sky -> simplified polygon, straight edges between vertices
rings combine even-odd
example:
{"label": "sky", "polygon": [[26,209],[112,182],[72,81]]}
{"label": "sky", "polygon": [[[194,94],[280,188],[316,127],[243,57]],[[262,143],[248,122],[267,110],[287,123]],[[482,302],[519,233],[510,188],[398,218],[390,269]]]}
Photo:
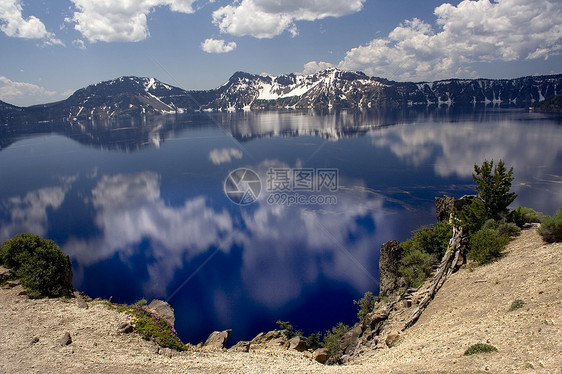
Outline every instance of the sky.
{"label": "sky", "polygon": [[0,0],[0,100],[16,105],[25,106],[62,100],[78,89],[98,82],[128,75],[152,77],[187,90],[215,88],[226,82],[235,71],[243,71],[256,74],[312,73],[331,66],[347,70],[362,71],[369,75],[400,81],[427,81],[452,78],[512,78],[524,76],[562,73],[562,0],[469,0],[445,2],[433,0],[112,0]]}

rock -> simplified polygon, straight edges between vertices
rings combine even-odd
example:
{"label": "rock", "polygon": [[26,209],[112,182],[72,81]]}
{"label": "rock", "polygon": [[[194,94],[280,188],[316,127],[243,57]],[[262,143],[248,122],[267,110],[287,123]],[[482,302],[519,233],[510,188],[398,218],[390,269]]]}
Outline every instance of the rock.
{"label": "rock", "polygon": [[293,349],[302,352],[308,349],[309,347],[307,342],[306,339],[301,336],[296,336],[292,338],[285,344],[285,349]]}
{"label": "rock", "polygon": [[400,334],[398,333],[392,333],[388,335],[385,340],[385,344],[390,348],[394,346],[398,340],[400,336]]}
{"label": "rock", "polygon": [[72,343],[72,339],[70,333],[68,332],[66,332],[58,341],[61,346],[66,346],[71,344]]}
{"label": "rock", "polygon": [[454,206],[455,198],[450,196],[444,196],[442,197],[435,197],[436,218],[440,222],[445,221],[443,222],[448,222],[450,215]]}
{"label": "rock", "polygon": [[169,348],[159,348],[158,354],[159,354],[166,357],[171,358],[175,356],[177,351],[175,351]]}
{"label": "rock", "polygon": [[38,342],[39,342],[39,336],[38,338],[37,336],[33,338],[28,345],[28,347],[31,347],[32,346]]}
{"label": "rock", "polygon": [[438,221],[448,222],[453,208],[460,212],[464,206],[470,204],[475,197],[475,195],[466,195],[458,199],[449,196],[437,197],[435,199],[436,217]]}
{"label": "rock", "polygon": [[110,296],[108,300],[109,302],[110,303],[114,303],[114,299],[113,296]]}
{"label": "rock", "polygon": [[160,348],[157,344],[155,344],[150,347],[149,348],[149,352],[156,354],[159,354]]}
{"label": "rock", "polygon": [[361,325],[358,324],[341,337],[340,346],[341,350],[344,355],[348,355],[352,353],[355,349],[358,343],[359,338],[362,334],[363,330]]}
{"label": "rock", "polygon": [[2,266],[0,266],[0,283],[2,283],[7,280],[11,275],[11,273],[10,269],[8,269]]}
{"label": "rock", "polygon": [[119,325],[118,330],[118,332],[124,334],[132,333],[133,331],[133,326],[128,322],[123,322]]}
{"label": "rock", "polygon": [[249,352],[251,343],[248,341],[240,341],[230,348],[230,351],[239,352]]}
{"label": "rock", "polygon": [[388,303],[383,304],[378,306],[373,313],[367,315],[364,320],[363,325],[364,329],[369,328],[377,334],[384,323],[388,319],[391,309]]}
{"label": "rock", "polygon": [[89,307],[87,303],[84,299],[80,297],[80,298],[77,299],[77,306],[80,308],[84,309],[88,309]]}
{"label": "rock", "polygon": [[165,319],[173,326],[175,322],[175,314],[173,308],[167,302],[162,300],[154,299],[147,307],[153,314],[159,315]]}
{"label": "rock", "polygon": [[28,295],[28,291],[24,289],[18,292],[18,296],[26,296]]}
{"label": "rock", "polygon": [[279,330],[274,330],[264,333],[259,333],[251,342],[252,346],[256,345],[266,347],[279,347],[284,346],[287,340],[283,331]]}
{"label": "rock", "polygon": [[379,296],[387,296],[401,286],[401,277],[399,270],[400,262],[403,255],[403,251],[398,241],[392,240],[383,244],[380,251],[379,265],[380,285]]}
{"label": "rock", "polygon": [[210,334],[203,346],[205,347],[209,347],[224,348],[229,338],[232,331],[231,329],[227,329],[229,330],[222,331],[220,332],[216,331]]}
{"label": "rock", "polygon": [[5,289],[11,289],[21,284],[22,283],[18,280],[14,280],[12,281],[7,281],[5,285],[2,287]]}
{"label": "rock", "polygon": [[313,352],[313,359],[322,364],[325,364],[328,360],[331,357],[327,348],[319,348]]}

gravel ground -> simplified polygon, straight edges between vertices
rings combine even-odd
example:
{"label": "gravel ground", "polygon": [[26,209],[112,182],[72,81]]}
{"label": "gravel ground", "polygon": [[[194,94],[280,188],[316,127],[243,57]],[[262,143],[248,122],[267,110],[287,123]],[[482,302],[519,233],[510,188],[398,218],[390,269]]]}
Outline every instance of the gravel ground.
{"label": "gravel ground", "polygon": [[[410,373],[415,372],[444,373],[513,372],[562,373],[562,243],[545,245],[535,229],[525,231],[509,245],[506,256],[497,262],[471,270],[465,266],[448,280],[416,324],[402,333],[395,347],[369,351],[346,366],[324,366],[297,352],[272,348],[252,350],[248,353],[223,351],[207,352],[194,350],[180,353],[163,350],[159,353],[153,343],[143,340],[136,334],[119,334],[116,329],[126,317],[100,303],[90,302],[88,309],[79,308],[77,300],[50,299],[32,300],[19,294],[21,287],[0,290],[0,373],[272,373]],[[463,356],[464,351],[471,345],[479,342],[493,344],[499,352]],[[523,308],[509,312],[509,307],[516,298],[525,301]],[[70,332],[72,343],[62,347],[59,341],[66,332]]]}

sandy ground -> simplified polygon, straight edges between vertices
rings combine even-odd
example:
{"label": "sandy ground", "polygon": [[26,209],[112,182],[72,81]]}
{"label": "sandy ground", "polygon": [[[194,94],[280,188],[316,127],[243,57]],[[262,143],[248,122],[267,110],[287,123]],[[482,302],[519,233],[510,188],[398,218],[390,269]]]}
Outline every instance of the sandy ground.
{"label": "sandy ground", "polygon": [[[116,329],[126,317],[100,303],[90,302],[88,309],[79,308],[76,300],[51,299],[31,300],[18,294],[22,289],[18,286],[8,290],[0,289],[0,373],[307,373],[410,373],[417,372],[440,373],[511,373],[562,373],[562,243],[545,245],[534,228],[525,231],[509,245],[505,257],[498,262],[471,270],[465,266],[448,280],[416,324],[403,332],[394,347],[369,351],[347,366],[324,366],[297,352],[274,349],[252,350],[248,353],[223,351],[215,352],[189,351],[175,354],[167,349],[159,353],[153,343],[143,340],[135,334],[119,334]],[[463,356],[464,351],[471,345],[478,342],[493,344],[499,352]],[[67,331],[72,337],[72,344],[62,347],[58,341]],[[524,308],[507,312],[514,299],[525,301]],[[405,314],[407,309],[395,312]]]}

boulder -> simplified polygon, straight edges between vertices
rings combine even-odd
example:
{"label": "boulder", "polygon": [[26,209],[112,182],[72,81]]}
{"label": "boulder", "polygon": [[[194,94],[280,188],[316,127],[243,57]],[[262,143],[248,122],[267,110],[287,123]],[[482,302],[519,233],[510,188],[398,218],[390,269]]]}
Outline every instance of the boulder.
{"label": "boulder", "polygon": [[224,348],[229,338],[232,331],[231,329],[227,329],[229,330],[221,331],[222,332],[216,331],[210,334],[203,346],[206,347],[220,348]]}
{"label": "boulder", "polygon": [[15,288],[15,287],[20,285],[22,283],[18,280],[14,280],[12,281],[8,281],[1,287],[4,289],[10,289]]}
{"label": "boulder", "polygon": [[230,348],[230,351],[239,352],[249,352],[251,343],[248,341],[240,341]]}
{"label": "boulder", "polygon": [[362,326],[358,324],[342,336],[340,343],[341,350],[344,355],[348,355],[352,353],[355,349],[358,343],[360,337],[363,331]]}
{"label": "boulder", "polygon": [[464,206],[470,204],[476,196],[474,195],[466,195],[458,199],[450,196],[436,197],[435,199],[436,217],[438,221],[443,221],[448,222],[453,208],[460,212]]}
{"label": "boulder", "polygon": [[383,244],[380,251],[379,265],[380,285],[379,296],[387,296],[397,289],[401,286],[401,276],[399,272],[400,262],[403,255],[403,251],[398,241],[392,240]]}
{"label": "boulder", "polygon": [[319,348],[313,352],[313,359],[322,364],[325,364],[328,360],[330,357],[329,350],[326,348]]}
{"label": "boulder", "polygon": [[455,198],[450,196],[446,196],[440,197],[435,197],[436,217],[439,222],[445,221],[443,222],[448,222],[451,213],[454,206]]}
{"label": "boulder", "polygon": [[381,328],[389,317],[391,309],[388,304],[389,303],[385,303],[380,306],[372,313],[368,314],[365,318],[363,322],[363,326],[365,329],[369,328],[374,332],[378,334],[380,332]]}
{"label": "boulder", "polygon": [[58,341],[61,346],[66,346],[71,344],[72,343],[72,339],[70,333],[68,332],[66,332]]}
{"label": "boulder", "polygon": [[296,336],[292,338],[285,344],[285,349],[293,349],[302,352],[308,349],[309,348],[307,340],[301,336]]}
{"label": "boulder", "polygon": [[159,315],[169,322],[173,326],[175,322],[175,314],[173,308],[167,302],[162,300],[155,299],[146,307],[150,312],[154,314]]}
{"label": "boulder", "polygon": [[2,283],[7,280],[8,280],[11,275],[11,271],[8,269],[4,267],[0,266],[0,283]]}
{"label": "boulder", "polygon": [[251,342],[252,346],[256,345],[264,347],[280,347],[284,346],[287,340],[283,331],[279,330],[271,330],[273,331],[259,333]]}
{"label": "boulder", "polygon": [[388,335],[385,340],[385,344],[390,348],[394,346],[398,340],[400,336],[400,334],[396,332]]}
{"label": "boulder", "polygon": [[81,297],[79,297],[76,303],[79,308],[84,309],[88,309],[89,307],[86,301]]}
{"label": "boulder", "polygon": [[133,331],[133,326],[128,322],[123,322],[119,325],[118,330],[118,332],[124,334],[132,333]]}
{"label": "boulder", "polygon": [[28,347],[28,348],[39,342],[39,337],[36,336],[29,342]]}

